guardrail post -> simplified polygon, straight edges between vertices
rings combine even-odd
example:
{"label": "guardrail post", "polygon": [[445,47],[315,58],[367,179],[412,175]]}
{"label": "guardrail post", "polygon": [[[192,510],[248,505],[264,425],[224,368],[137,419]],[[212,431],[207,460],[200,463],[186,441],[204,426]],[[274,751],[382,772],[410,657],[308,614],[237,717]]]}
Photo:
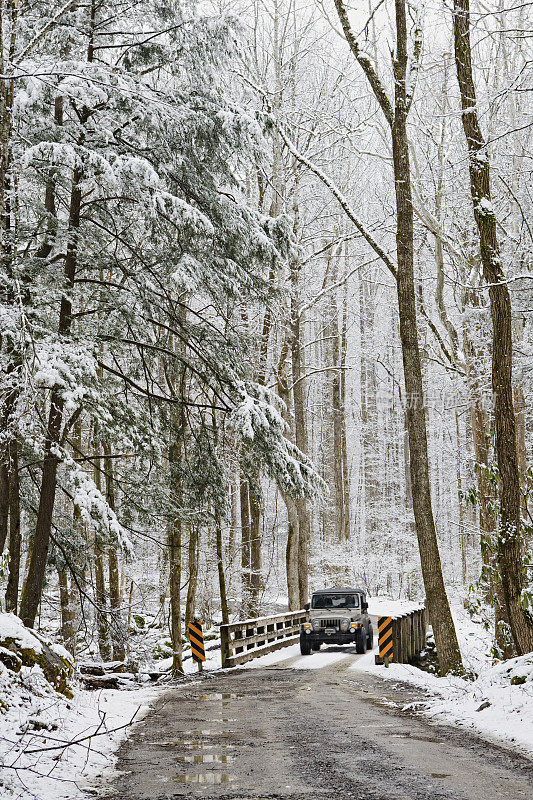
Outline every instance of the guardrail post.
{"label": "guardrail post", "polygon": [[378,633],[379,655],[375,655],[375,663],[379,665],[384,664],[388,667],[388,662],[393,660],[397,663],[408,663],[424,649],[426,640],[427,613],[425,608],[418,608],[410,612],[401,614],[396,617],[378,617]]}

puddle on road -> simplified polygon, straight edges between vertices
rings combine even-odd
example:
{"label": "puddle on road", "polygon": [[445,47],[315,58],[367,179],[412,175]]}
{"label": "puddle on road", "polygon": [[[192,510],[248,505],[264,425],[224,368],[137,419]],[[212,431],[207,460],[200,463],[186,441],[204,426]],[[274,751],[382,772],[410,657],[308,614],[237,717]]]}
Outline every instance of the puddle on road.
{"label": "puddle on road", "polygon": [[183,731],[183,734],[188,737],[191,736],[217,736],[230,733],[228,730],[201,729],[192,729],[190,730]]}
{"label": "puddle on road", "polygon": [[217,785],[231,782],[234,777],[225,772],[207,772],[205,773],[196,773],[176,776],[172,780],[177,783],[190,784],[196,784]]}
{"label": "puddle on road", "polygon": [[217,748],[218,749],[224,749],[233,748],[233,745],[216,743],[210,743],[195,739],[176,739],[160,743],[166,747],[185,747],[192,750],[200,750]]}
{"label": "puddle on road", "polygon": [[413,734],[407,730],[402,732],[392,732],[388,734],[390,736],[394,738],[406,738],[411,739],[417,741],[433,743],[442,743],[445,741],[441,738],[435,737],[428,735],[419,735]]}
{"label": "puddle on road", "polygon": [[230,755],[215,753],[197,753],[193,754],[183,754],[176,757],[176,761],[184,763],[205,764],[226,764],[231,763],[234,759],[234,757]]}
{"label": "puddle on road", "polygon": [[241,693],[214,693],[198,697],[199,700],[205,700],[226,701],[234,699],[239,699],[244,697],[245,695]]}

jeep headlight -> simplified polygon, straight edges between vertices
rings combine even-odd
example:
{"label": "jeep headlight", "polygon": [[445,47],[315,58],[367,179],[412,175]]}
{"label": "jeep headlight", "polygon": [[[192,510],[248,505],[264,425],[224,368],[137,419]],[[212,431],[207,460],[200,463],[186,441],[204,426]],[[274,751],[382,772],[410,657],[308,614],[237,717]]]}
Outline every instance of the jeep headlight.
{"label": "jeep headlight", "polygon": [[342,619],[340,625],[341,631],[347,631],[349,627],[350,623],[351,622],[347,619]]}
{"label": "jeep headlight", "polygon": [[320,621],[319,619],[315,619],[313,620],[312,621],[312,626],[315,631],[320,629]]}

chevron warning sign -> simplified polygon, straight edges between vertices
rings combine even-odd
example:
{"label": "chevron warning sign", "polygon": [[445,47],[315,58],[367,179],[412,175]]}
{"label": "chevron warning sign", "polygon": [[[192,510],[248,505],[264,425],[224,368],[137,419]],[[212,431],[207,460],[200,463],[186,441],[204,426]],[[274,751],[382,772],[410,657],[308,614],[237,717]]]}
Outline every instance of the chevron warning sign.
{"label": "chevron warning sign", "polygon": [[386,658],[389,660],[393,660],[393,642],[392,629],[393,625],[391,617],[378,617],[378,631],[379,657],[381,661]]}
{"label": "chevron warning sign", "polygon": [[188,624],[189,638],[191,645],[192,655],[193,659],[199,666],[200,669],[205,659],[205,654],[204,641],[201,622],[198,620],[193,620],[195,621]]}

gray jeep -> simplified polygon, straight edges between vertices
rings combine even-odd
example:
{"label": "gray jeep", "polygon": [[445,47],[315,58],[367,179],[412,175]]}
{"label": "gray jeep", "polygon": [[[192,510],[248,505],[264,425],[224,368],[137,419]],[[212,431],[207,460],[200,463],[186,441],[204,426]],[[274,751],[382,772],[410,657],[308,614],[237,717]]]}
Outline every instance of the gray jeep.
{"label": "gray jeep", "polygon": [[302,623],[300,631],[300,650],[303,655],[309,655],[312,650],[318,651],[323,643],[334,644],[342,644],[355,643],[357,653],[364,653],[373,647],[373,628],[368,612],[368,605],[365,592],[359,589],[345,588],[331,588],[312,593],[311,602],[305,605],[309,619]]}

